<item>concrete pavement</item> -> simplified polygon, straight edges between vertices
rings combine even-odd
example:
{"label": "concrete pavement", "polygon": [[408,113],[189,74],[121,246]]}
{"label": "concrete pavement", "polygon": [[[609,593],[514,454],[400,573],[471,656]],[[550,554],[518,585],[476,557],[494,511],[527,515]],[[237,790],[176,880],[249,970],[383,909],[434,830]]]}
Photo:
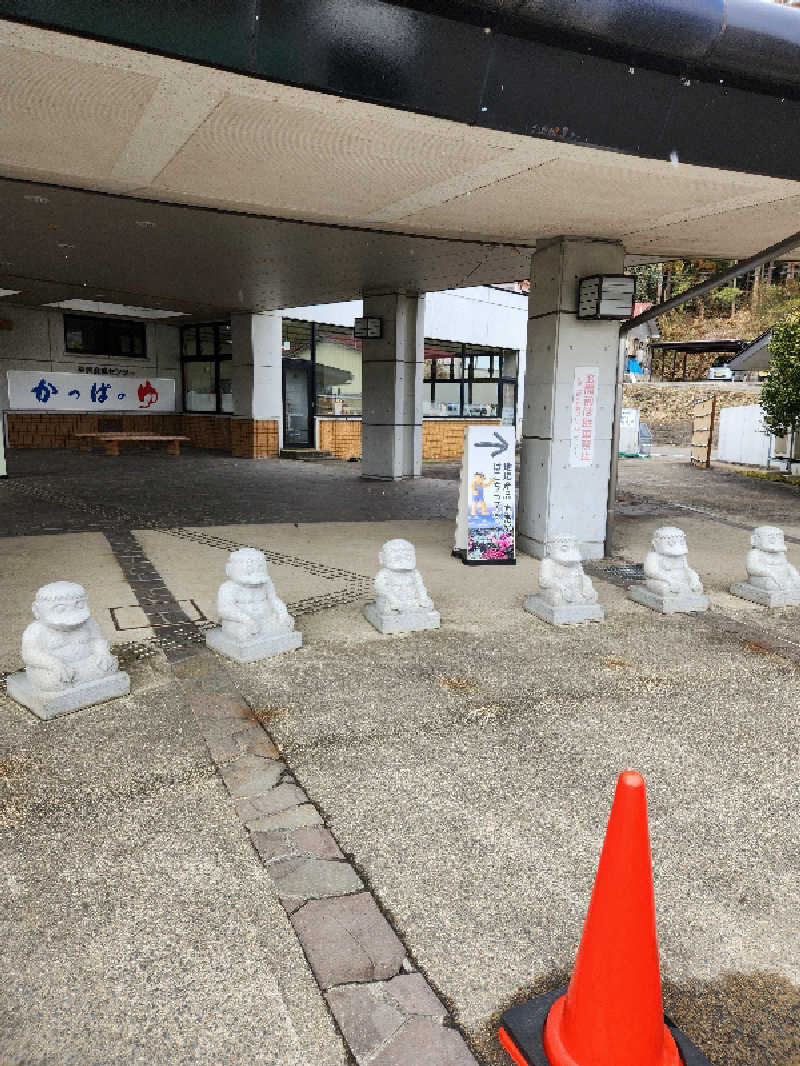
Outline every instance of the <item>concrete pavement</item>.
{"label": "concrete pavement", "polygon": [[[464,567],[450,556],[451,518],[391,516],[402,500],[388,491],[384,521],[358,521],[362,489],[342,467],[339,522],[230,522],[226,503],[217,522],[192,525],[197,503],[173,510],[175,527],[127,526],[171,596],[213,616],[213,596],[230,542],[270,550],[278,593],[299,606],[304,648],[272,662],[237,667],[210,689],[244,701],[280,748],[280,757],[404,946],[409,973],[424,976],[482,1063],[506,1063],[494,1040],[493,1018],[515,999],[562,982],[573,962],[617,772],[631,764],[647,777],[665,996],[671,1015],[718,1066],[795,1066],[800,1055],[797,913],[798,853],[797,611],[767,611],[729,596],[727,584],[741,576],[751,524],[775,521],[800,540],[799,508],[783,487],[655,460],[623,462],[614,556],[591,568],[607,617],[606,624],[556,630],[521,611],[522,596],[535,590],[536,562],[523,556],[516,567]],[[180,673],[161,653],[157,624],[128,645],[131,697],[45,724],[0,697],[5,825],[2,846],[10,880],[5,934],[3,1055],[9,1063],[91,1062],[339,1063],[354,1051],[379,1065],[398,1023],[397,1001],[380,991],[384,1036],[365,1052],[348,1030],[348,1051],[278,898],[297,866],[276,867],[248,841],[239,799],[224,790],[219,750],[212,758]],[[629,601],[616,567],[639,563],[655,526],[681,524],[713,605],[707,616],[661,617]],[[419,566],[444,621],[439,631],[392,639],[377,634],[360,614],[383,539],[406,535],[417,544]],[[39,577],[43,537],[0,542],[4,583],[13,569]],[[136,590],[103,552],[95,604],[98,617]],[[454,507],[455,483],[443,477],[418,483],[422,509]],[[295,473],[294,497],[333,492],[333,474],[304,466]],[[15,578],[4,627],[18,635],[28,618],[24,582]],[[65,511],[95,521],[81,489],[62,477]],[[155,498],[161,493],[158,458],[140,457]],[[64,561],[79,564],[82,542],[64,537]],[[17,666],[9,637],[0,668]],[[800,562],[800,543],[791,541],[789,556]],[[69,537],[103,537],[83,528]]]}

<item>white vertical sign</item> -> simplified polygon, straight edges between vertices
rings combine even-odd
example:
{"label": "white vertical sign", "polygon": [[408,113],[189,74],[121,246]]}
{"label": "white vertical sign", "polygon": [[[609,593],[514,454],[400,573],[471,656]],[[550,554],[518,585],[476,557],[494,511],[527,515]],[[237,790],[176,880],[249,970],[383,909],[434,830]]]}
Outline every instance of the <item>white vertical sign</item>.
{"label": "white vertical sign", "polygon": [[595,431],[599,367],[576,367],[574,373],[572,396],[570,449],[569,466],[579,468],[590,467],[594,461]]}

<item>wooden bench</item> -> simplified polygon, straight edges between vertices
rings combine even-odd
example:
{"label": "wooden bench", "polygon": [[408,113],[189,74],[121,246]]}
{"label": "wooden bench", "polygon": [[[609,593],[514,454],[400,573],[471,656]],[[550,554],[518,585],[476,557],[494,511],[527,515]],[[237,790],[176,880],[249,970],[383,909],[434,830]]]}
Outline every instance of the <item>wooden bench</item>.
{"label": "wooden bench", "polygon": [[180,455],[180,442],[190,440],[189,436],[122,432],[95,432],[91,433],[75,433],[74,437],[81,440],[81,446],[91,452],[93,442],[99,442],[105,446],[107,455],[119,456],[119,444],[124,441],[147,442],[167,442],[167,452],[172,455]]}

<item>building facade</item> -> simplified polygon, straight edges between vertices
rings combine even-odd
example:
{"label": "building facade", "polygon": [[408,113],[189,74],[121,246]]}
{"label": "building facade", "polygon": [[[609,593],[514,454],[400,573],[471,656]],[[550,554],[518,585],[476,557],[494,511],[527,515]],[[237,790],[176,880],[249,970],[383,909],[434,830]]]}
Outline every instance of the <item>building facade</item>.
{"label": "building facade", "polygon": [[[178,324],[175,317],[151,320],[70,308],[43,308],[39,311],[4,302],[0,348],[3,409],[9,409],[6,372],[21,370],[85,374],[117,383],[132,378],[167,378],[175,381],[175,412],[114,411],[113,391],[91,411],[72,414],[52,411],[34,395],[25,409],[7,410],[8,447],[77,447],[76,433],[116,429],[183,433],[197,446],[255,458],[277,456],[281,448],[320,449],[342,459],[360,458],[363,381],[362,341],[354,336],[354,322],[363,312],[362,300],[341,303],[289,308],[280,311],[280,374],[272,376],[274,418],[249,418],[245,401],[236,405],[235,367],[249,364],[232,319]],[[461,454],[464,426],[473,422],[517,424],[519,381],[523,369],[527,322],[527,298],[518,291],[484,286],[428,294],[425,299],[422,388],[422,458],[455,458]]]}

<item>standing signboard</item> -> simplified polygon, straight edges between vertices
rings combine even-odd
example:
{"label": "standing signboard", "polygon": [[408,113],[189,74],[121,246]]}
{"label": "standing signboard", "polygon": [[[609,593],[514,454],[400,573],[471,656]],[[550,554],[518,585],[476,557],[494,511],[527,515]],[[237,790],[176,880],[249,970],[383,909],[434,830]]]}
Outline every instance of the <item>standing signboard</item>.
{"label": "standing signboard", "polygon": [[515,560],[515,431],[513,426],[488,426],[472,425],[465,429],[458,513],[454,553],[468,564],[514,564]]}
{"label": "standing signboard", "polygon": [[596,414],[599,367],[576,367],[574,371],[572,398],[571,427],[569,467],[585,468],[594,464]]}
{"label": "standing signboard", "polygon": [[175,381],[171,378],[149,378],[127,377],[123,378],[90,374],[38,371],[8,371],[9,409],[14,410],[79,413],[109,411],[126,411],[171,412],[175,410]]}
{"label": "standing signboard", "polygon": [[618,451],[621,456],[634,456],[639,455],[639,445],[640,413],[638,409],[621,409]]}

